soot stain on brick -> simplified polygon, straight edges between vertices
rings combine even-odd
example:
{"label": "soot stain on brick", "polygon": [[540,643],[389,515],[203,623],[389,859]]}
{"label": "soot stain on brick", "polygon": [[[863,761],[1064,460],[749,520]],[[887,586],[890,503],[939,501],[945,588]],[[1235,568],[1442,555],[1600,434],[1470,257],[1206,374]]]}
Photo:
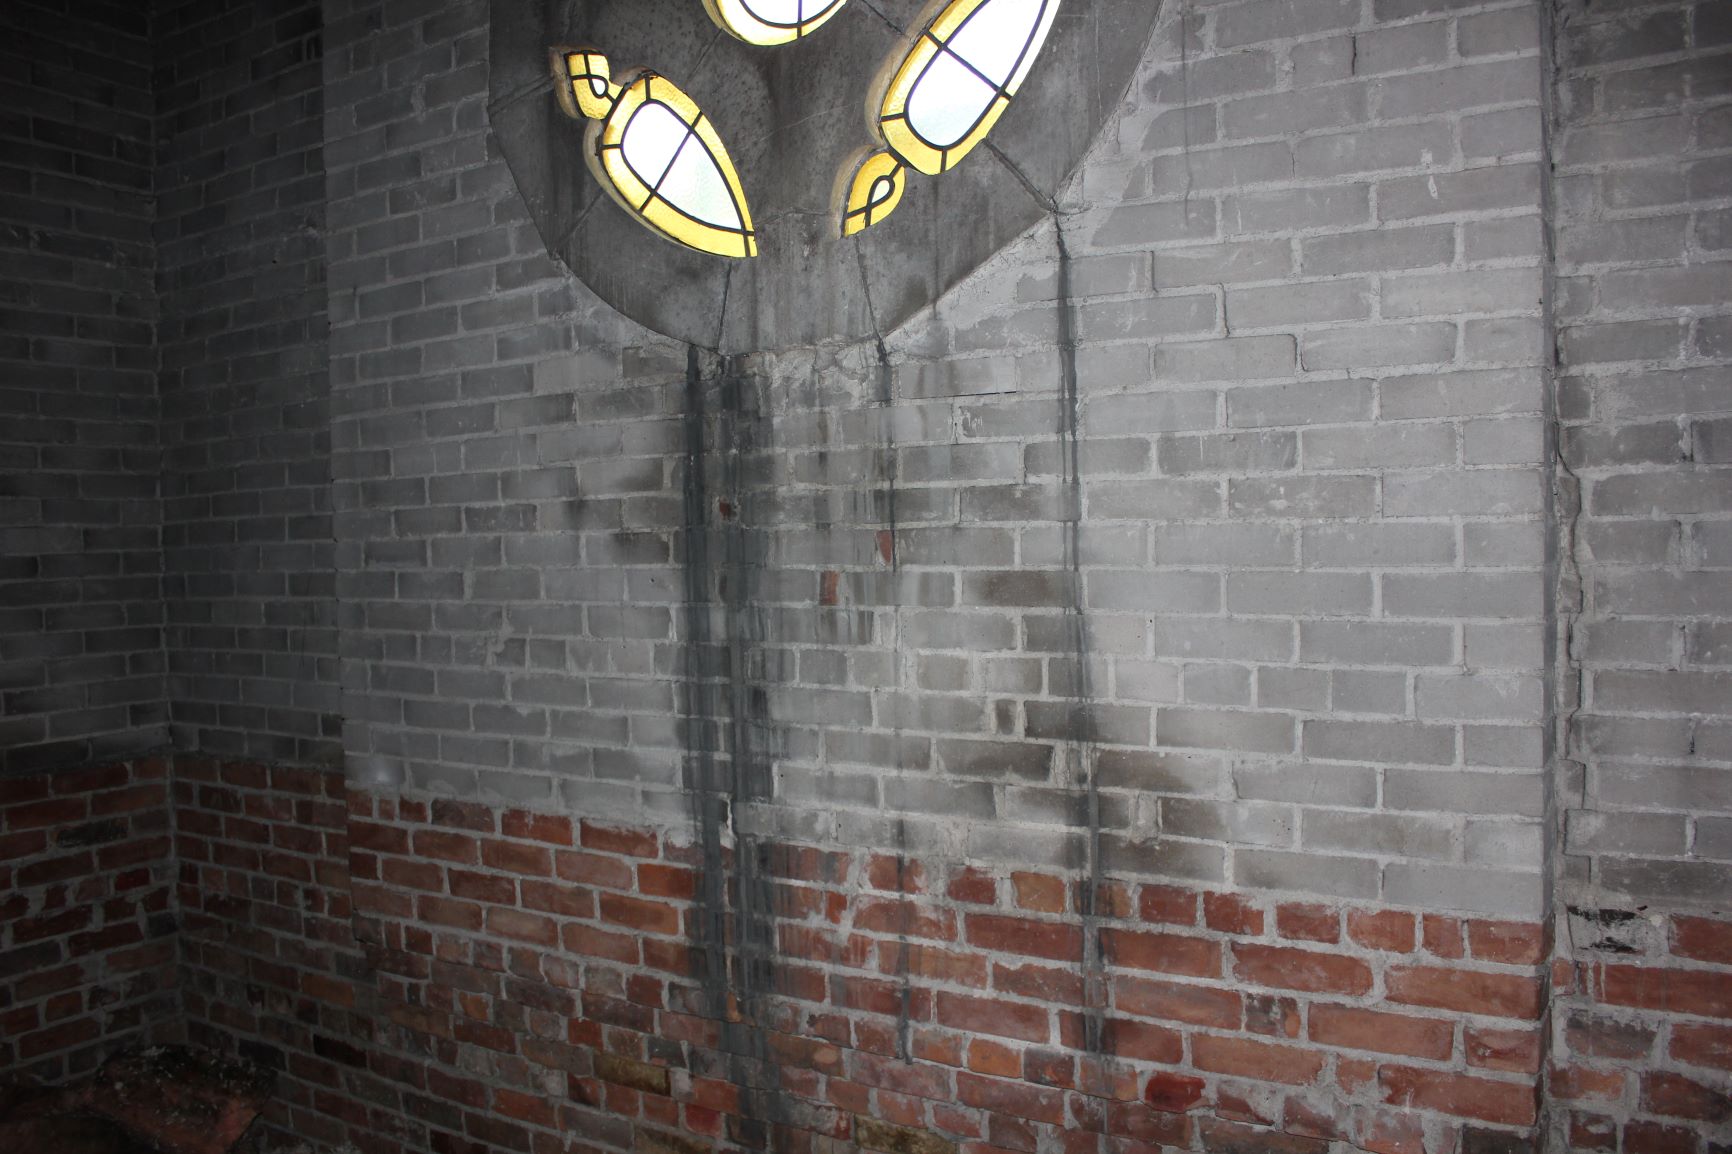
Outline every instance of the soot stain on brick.
{"label": "soot stain on brick", "polygon": [[[899,476],[894,422],[889,411],[894,404],[894,371],[873,303],[865,251],[856,238],[855,252],[861,275],[863,297],[871,320],[875,401],[886,413],[880,425],[879,452],[875,462],[876,480],[882,492],[882,521],[874,536],[877,555],[890,571],[890,603],[887,607],[892,628],[890,642],[892,698],[900,703],[902,692],[903,643],[899,577],[900,566],[898,509],[897,505]],[[912,985],[910,971],[912,905],[907,899],[908,837],[906,818],[899,816],[894,819],[893,848],[895,854],[897,895],[900,901],[893,975],[898,985],[896,1054],[904,1063],[911,1063]],[[901,712],[899,708],[892,713],[891,746],[899,762],[903,748]]]}
{"label": "soot stain on brick", "polygon": [[[682,546],[684,621],[681,656],[685,788],[698,842],[700,880],[692,923],[693,975],[701,984],[707,1015],[720,1024],[720,1071],[742,1094],[741,1142],[775,1115],[762,1019],[762,997],[775,989],[773,899],[767,843],[742,829],[741,807],[770,800],[773,750],[766,692],[754,664],[764,648],[764,618],[752,607],[752,592],[765,560],[762,535],[751,528],[753,504],[746,496],[741,459],[761,448],[749,381],[734,360],[723,361],[718,377],[706,380],[701,351],[692,346],[687,353]],[[708,395],[713,384],[719,401],[712,417]],[[716,467],[718,493],[710,490],[711,463]],[[706,1057],[693,1053],[690,1064],[699,1071]]]}
{"label": "soot stain on brick", "polygon": [[1065,740],[1060,744],[1061,782],[1073,788],[1082,786],[1076,801],[1083,811],[1077,815],[1085,829],[1081,870],[1084,880],[1077,898],[1082,925],[1085,1046],[1090,1053],[1101,1052],[1106,991],[1097,907],[1104,884],[1101,848],[1100,798],[1091,745],[1093,698],[1090,674],[1090,643],[1082,584],[1080,532],[1083,512],[1080,460],[1080,408],[1076,322],[1072,290],[1072,259],[1064,228],[1064,213],[1054,206],[1053,215],[1058,260],[1056,294],[1060,375],[1057,431],[1062,461],[1063,511],[1062,531],[1067,600],[1064,611],[1068,656],[1072,666]]}

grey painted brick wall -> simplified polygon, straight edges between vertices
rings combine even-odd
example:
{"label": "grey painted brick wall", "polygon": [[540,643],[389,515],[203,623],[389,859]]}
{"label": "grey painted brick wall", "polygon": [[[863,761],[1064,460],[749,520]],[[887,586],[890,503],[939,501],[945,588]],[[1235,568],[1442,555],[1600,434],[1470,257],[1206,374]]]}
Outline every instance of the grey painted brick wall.
{"label": "grey painted brick wall", "polygon": [[330,410],[325,321],[323,115],[319,4],[314,0],[264,5],[180,0],[159,5],[154,17],[158,134],[157,170],[163,465],[163,539],[166,561],[168,684],[175,743],[181,748],[288,763],[318,762],[338,756],[334,543],[329,508]]}
{"label": "grey painted brick wall", "polygon": [[0,602],[0,771],[27,771],[134,753],[165,742],[155,379],[151,169],[151,92],[145,12],[136,4],[14,0],[0,7]]}
{"label": "grey painted brick wall", "polygon": [[1557,313],[1563,458],[1575,479],[1567,534],[1566,609],[1575,615],[1572,642],[1581,675],[1560,798],[1567,811],[1563,862],[1569,900],[1590,904],[1706,905],[1723,909],[1732,890],[1732,483],[1732,88],[1732,11],[1724,2],[1585,4],[1560,3],[1556,162]]}
{"label": "grey painted brick wall", "polygon": [[[355,774],[439,792],[673,823],[688,819],[692,783],[732,794],[737,826],[856,844],[1076,865],[1088,850],[1080,819],[1094,775],[1104,866],[1246,887],[1526,916],[1542,908],[1547,798],[1548,399],[1542,285],[1540,4],[1410,0],[1191,5],[1181,31],[1176,6],[1117,126],[1066,199],[1066,210],[887,342],[887,382],[871,347],[823,348],[716,364],[636,329],[575,288],[548,259],[487,139],[485,5],[327,0],[327,108],[335,487],[347,748]],[[1076,259],[1060,277],[1055,226]]]}

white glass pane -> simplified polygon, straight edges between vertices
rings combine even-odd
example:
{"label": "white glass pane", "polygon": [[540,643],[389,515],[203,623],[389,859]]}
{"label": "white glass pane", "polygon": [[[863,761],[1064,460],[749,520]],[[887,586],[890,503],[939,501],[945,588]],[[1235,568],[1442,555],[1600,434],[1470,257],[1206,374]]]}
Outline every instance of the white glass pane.
{"label": "white glass pane", "polygon": [[946,149],[960,142],[976,124],[995,98],[996,91],[955,58],[941,50],[917,81],[909,97],[907,111],[908,123],[922,139],[939,149]]}
{"label": "white glass pane", "polygon": [[683,212],[707,223],[726,229],[739,229],[741,223],[725,179],[698,138],[694,136],[679,153],[658,190],[662,198]]}
{"label": "white glass pane", "polygon": [[689,127],[664,105],[651,102],[643,105],[635,112],[624,132],[621,141],[627,162],[646,184],[653,188],[662,178],[680,147],[690,132]]}
{"label": "white glass pane", "polygon": [[1041,18],[1044,0],[987,0],[948,41],[948,48],[1001,87],[1008,84],[1025,47]]}
{"label": "white glass pane", "polygon": [[[803,0],[741,0],[742,6],[752,15],[764,23],[790,27],[797,25],[802,17],[802,8]],[[810,7],[817,10],[821,5],[815,0],[811,0]]]}

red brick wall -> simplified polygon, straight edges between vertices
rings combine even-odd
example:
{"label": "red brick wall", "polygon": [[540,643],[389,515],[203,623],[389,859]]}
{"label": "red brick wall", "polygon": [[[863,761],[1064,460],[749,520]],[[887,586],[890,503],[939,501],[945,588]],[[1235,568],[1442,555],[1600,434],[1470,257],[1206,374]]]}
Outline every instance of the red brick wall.
{"label": "red brick wall", "polygon": [[1732,1149],[1732,920],[1678,914],[1645,916],[1625,911],[1576,911],[1570,922],[1572,934],[1554,968],[1556,1042],[1548,1075],[1549,1094],[1569,1150],[1646,1154],[1721,1154]]}
{"label": "red brick wall", "polygon": [[[381,971],[382,1010],[404,1052],[430,1058],[402,1068],[408,1092],[437,1098],[407,1149],[557,1151],[575,1133],[579,1150],[693,1150],[725,1135],[751,1146],[768,1126],[776,1149],[807,1151],[821,1135],[894,1151],[1152,1151],[1157,1144],[1212,1150],[1322,1152],[1333,1139],[1393,1154],[1523,1150],[1536,1122],[1546,944],[1541,926],[1422,917],[1398,911],[1269,904],[1160,885],[1114,885],[1103,897],[1107,1000],[1100,1055],[1084,1054],[1082,936],[1067,880],[777,846],[764,849],[776,913],[775,996],[732,1008],[726,1029],[693,974],[693,851],[654,833],[449,803],[402,801],[352,794],[352,866],[359,927]],[[753,1115],[749,1085],[772,1090],[774,1112]],[[899,1011],[906,1004],[908,1060],[898,1058]],[[722,1056],[724,1033],[743,1059]]]}
{"label": "red brick wall", "polygon": [[346,1079],[364,1064],[371,1028],[367,1004],[372,984],[351,932],[345,810],[341,772],[276,768],[184,756],[176,760],[174,794],[182,942],[182,996],[190,1040],[245,1057],[278,1071],[277,1096],[266,1115],[266,1124],[284,1135],[336,1145],[348,1131],[341,1119],[358,1113],[356,1089]]}
{"label": "red brick wall", "polygon": [[171,1037],[176,1025],[176,978],[167,761],[146,760],[0,780],[0,1068],[54,1081],[92,1069],[109,1051],[130,1041]]}
{"label": "red brick wall", "polygon": [[[266,1119],[279,1137],[377,1153],[686,1154],[733,1147],[811,1154],[829,1137],[896,1154],[1152,1154],[1158,1146],[1249,1154],[1324,1154],[1332,1141],[1381,1154],[1521,1154],[1549,1121],[1559,1148],[1625,1154],[1724,1154],[1732,1112],[1732,922],[1704,917],[1573,916],[1555,961],[1542,926],[1260,900],[1145,882],[1113,881],[1100,896],[1101,965],[1090,971],[1074,880],[778,844],[756,847],[777,955],[751,998],[739,996],[741,970],[705,984],[697,851],[665,834],[475,805],[344,793],[341,774],[183,758],[0,782],[0,1070],[19,1065],[50,1077],[75,1074],[131,1038],[184,1036],[279,1070],[279,1097]],[[171,906],[182,929],[176,970]]]}

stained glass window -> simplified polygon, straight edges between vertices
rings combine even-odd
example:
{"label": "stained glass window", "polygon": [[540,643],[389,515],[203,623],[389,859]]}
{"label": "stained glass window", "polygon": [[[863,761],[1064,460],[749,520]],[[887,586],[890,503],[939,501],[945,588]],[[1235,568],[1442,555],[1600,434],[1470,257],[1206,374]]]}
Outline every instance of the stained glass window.
{"label": "stained glass window", "polygon": [[920,35],[888,86],[879,114],[879,127],[888,146],[908,165],[931,176],[952,168],[989,133],[1021,85],[1045,41],[1059,6],[1059,0],[951,0]]}
{"label": "stained glass window", "polygon": [[906,183],[906,170],[900,161],[888,151],[866,152],[856,165],[844,194],[843,236],[852,236],[877,223],[890,214],[901,200]]}
{"label": "stained glass window", "polygon": [[853,236],[887,217],[903,196],[907,167],[934,176],[950,170],[988,135],[1027,76],[1050,31],[1061,0],[948,0],[920,33],[888,78],[872,127],[887,148],[848,162],[838,183],[843,236]]}
{"label": "stained glass window", "polygon": [[704,0],[706,9],[718,25],[738,38],[752,44],[770,46],[788,43],[813,32],[843,8],[849,0]]}
{"label": "stained glass window", "polygon": [[617,203],[664,236],[695,249],[727,257],[744,258],[757,255],[756,237],[738,174],[712,123],[689,96],[667,79],[647,70],[637,70],[614,82],[605,56],[590,49],[555,49],[554,56],[561,105],[567,115],[591,120],[585,139],[585,156],[592,172]]}

